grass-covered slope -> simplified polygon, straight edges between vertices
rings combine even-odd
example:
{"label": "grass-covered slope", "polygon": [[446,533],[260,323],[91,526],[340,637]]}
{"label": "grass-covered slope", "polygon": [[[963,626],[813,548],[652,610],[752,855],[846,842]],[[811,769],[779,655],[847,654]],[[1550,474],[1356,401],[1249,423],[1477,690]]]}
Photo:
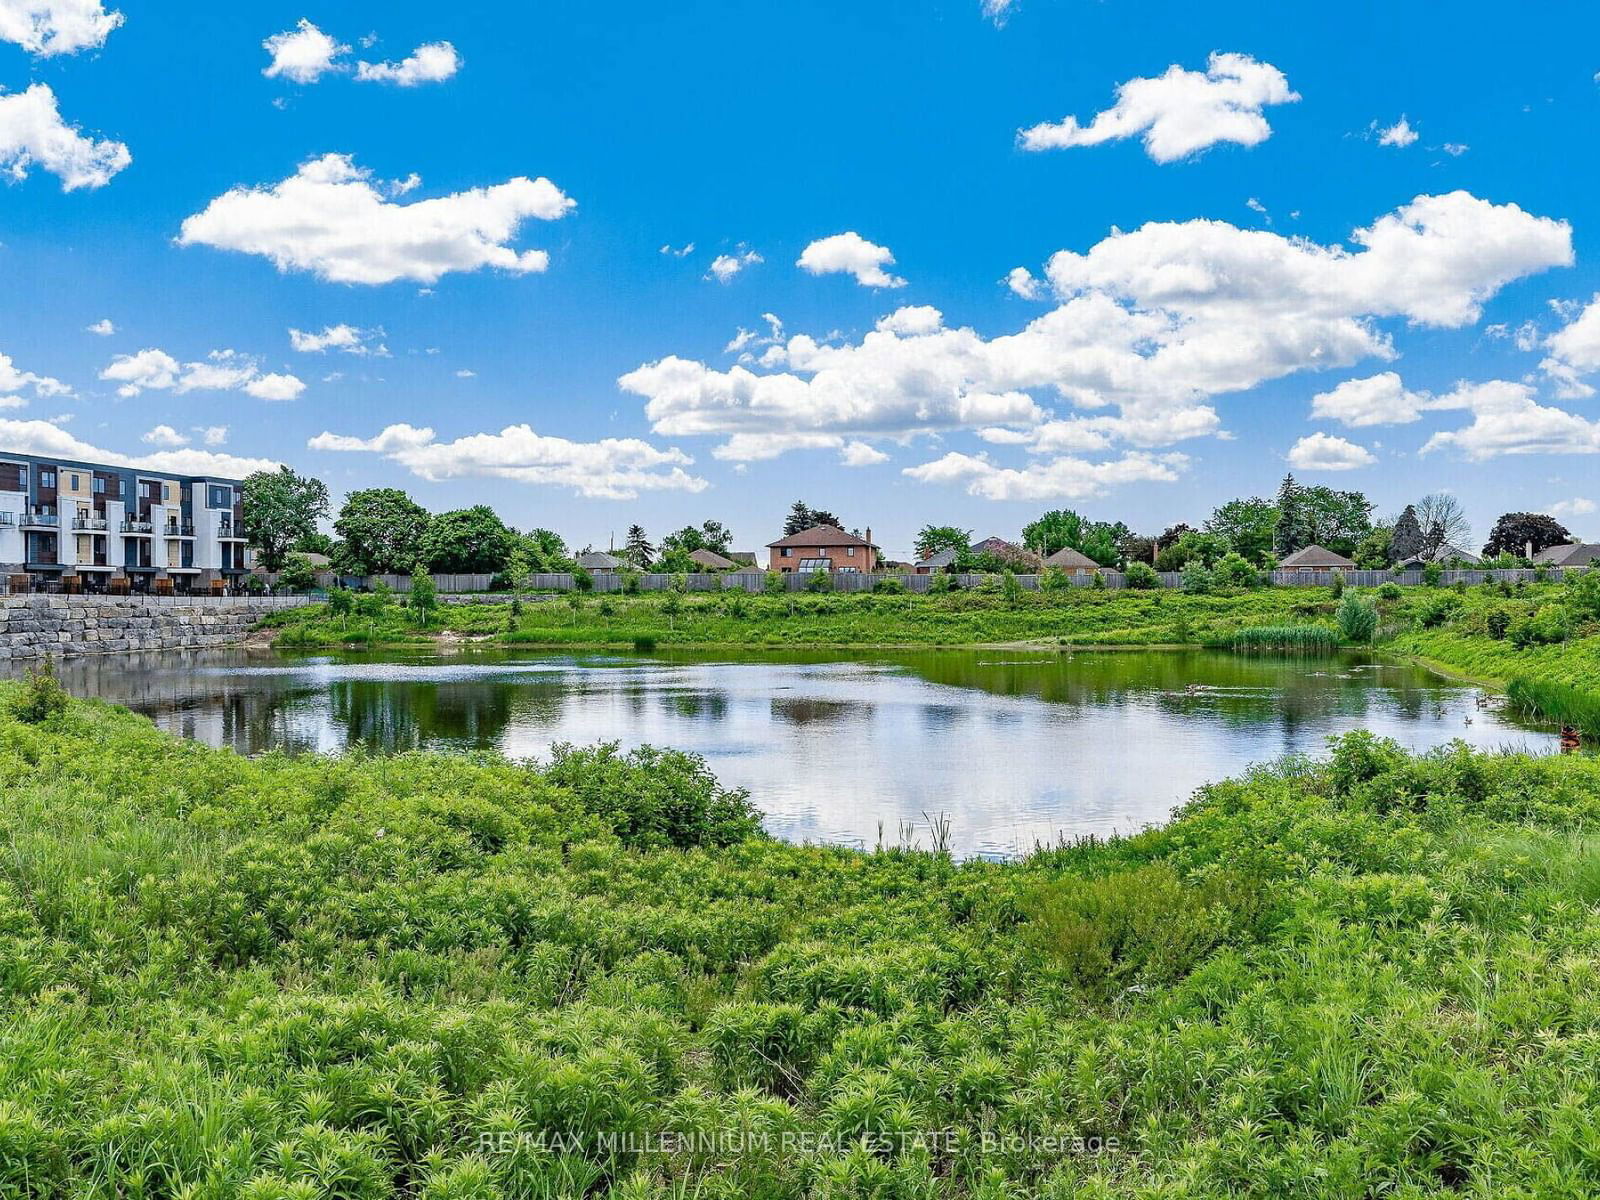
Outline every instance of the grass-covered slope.
{"label": "grass-covered slope", "polygon": [[1445,754],[1419,761],[1361,735],[1345,740],[1329,764],[1280,768],[1205,789],[1172,826],[1127,842],[1052,850],[1019,865],[956,863],[936,854],[805,849],[750,835],[747,808],[683,757],[574,753],[544,770],[470,757],[248,759],[171,740],[132,715],[80,702],[28,725],[3,712],[15,688],[0,697],[0,1195],[68,1197],[644,1197],[1585,1196],[1600,1190],[1600,843],[1600,763]]}
{"label": "grass-covered slope", "polygon": [[427,630],[419,628],[408,610],[392,602],[372,613],[335,617],[322,604],[273,614],[266,623],[284,645],[386,644],[422,640],[441,630],[528,645],[629,645],[642,638],[660,645],[811,646],[977,645],[1037,639],[1086,645],[1184,643],[1221,639],[1241,626],[1321,619],[1331,622],[1334,606],[1327,589],[1267,589],[1229,594],[1190,595],[1174,591],[1113,591],[1079,588],[1058,592],[1028,592],[1008,599],[997,586],[942,595],[845,593],[829,594],[748,595],[743,592],[550,597],[522,602],[514,615],[508,603],[442,606]]}

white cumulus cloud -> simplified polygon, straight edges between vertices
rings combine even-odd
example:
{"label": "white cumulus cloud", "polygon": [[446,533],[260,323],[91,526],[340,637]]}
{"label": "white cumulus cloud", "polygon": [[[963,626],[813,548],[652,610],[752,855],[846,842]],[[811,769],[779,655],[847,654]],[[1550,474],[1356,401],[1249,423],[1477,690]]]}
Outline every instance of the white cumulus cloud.
{"label": "white cumulus cloud", "polygon": [[[967,431],[1040,457],[1155,449],[1226,432],[1211,401],[1304,370],[1329,370],[1396,356],[1379,319],[1399,318],[1420,326],[1457,327],[1479,319],[1482,304],[1507,282],[1572,260],[1568,225],[1460,193],[1419,198],[1352,234],[1349,246],[1322,244],[1208,220],[1154,223],[1051,258],[1046,274],[1054,304],[1017,330],[990,337],[943,320],[930,307],[901,308],[854,342],[781,332],[754,358],[755,335],[729,343],[741,360],[726,370],[672,354],[621,376],[621,389],[644,398],[646,415],[659,436],[716,436],[715,458],[747,461],[802,448],[840,448],[847,442]],[[1371,419],[1373,401],[1334,389],[1339,398],[1322,402],[1326,416]],[[955,458],[974,479],[1005,467],[975,466]],[[1063,478],[1083,478],[1081,465],[1061,468]],[[1045,463],[1027,468],[1033,479],[1050,474]]]}
{"label": "white cumulus cloud", "polygon": [[889,460],[889,455],[867,443],[860,441],[851,441],[842,448],[840,461],[843,466],[855,468],[880,464]]}
{"label": "white cumulus cloud", "polygon": [[1278,68],[1243,54],[1212,53],[1205,72],[1185,70],[1174,63],[1162,76],[1134,78],[1116,87],[1116,105],[1097,114],[1086,127],[1070,116],[1058,123],[1044,123],[1018,131],[1019,144],[1026,150],[1035,151],[1093,145],[1141,136],[1148,156],[1158,163],[1177,161],[1225,141],[1251,147],[1267,139],[1272,131],[1262,111],[1265,107],[1299,100]]}
{"label": "white cumulus cloud", "polygon": [[1585,306],[1562,328],[1546,338],[1544,344],[1548,354],[1539,366],[1554,380],[1559,396],[1570,399],[1584,398],[1594,394],[1594,388],[1581,378],[1600,369],[1600,293],[1596,293],[1592,300]]}
{"label": "white cumulus cloud", "polygon": [[1420,137],[1403,114],[1396,123],[1386,128],[1377,131],[1379,144],[1399,148],[1408,147],[1416,142]]}
{"label": "white cumulus cloud", "polygon": [[1137,482],[1170,482],[1177,479],[1188,460],[1181,454],[1154,455],[1135,451],[1118,459],[1096,462],[1068,456],[1031,464],[1021,469],[998,466],[984,457],[951,452],[936,460],[902,470],[903,474],[920,482],[962,486],[971,495],[998,501],[1043,501],[1061,499],[1075,500],[1102,494],[1110,487]]}
{"label": "white cumulus cloud", "polygon": [[48,398],[71,395],[71,387],[55,378],[21,370],[8,355],[0,353],[0,408],[12,408],[23,407],[28,402],[23,393],[27,392],[38,398]]}
{"label": "white cumulus cloud", "polygon": [[104,463],[173,474],[241,478],[257,471],[274,470],[280,465],[271,459],[237,456],[193,449],[167,449],[137,456],[130,456],[95,446],[73,436],[49,421],[0,419],[0,444],[17,453]]}
{"label": "white cumulus cloud", "polygon": [[860,285],[875,288],[899,288],[906,285],[906,280],[887,273],[884,268],[895,264],[894,256],[887,247],[870,243],[852,230],[814,241],[805,248],[797,262],[798,266],[812,275],[845,274],[853,276]]}
{"label": "white cumulus cloud", "polygon": [[77,127],[68,125],[61,117],[54,92],[48,85],[35,83],[19,94],[0,94],[0,172],[21,182],[35,166],[59,177],[64,191],[103,186],[133,161],[126,144],[111,140],[96,140],[83,136]]}
{"label": "white cumulus cloud", "polygon": [[1435,400],[1430,407],[1442,410],[1457,409],[1469,412],[1473,421],[1460,429],[1435,433],[1421,450],[1424,454],[1441,449],[1454,449],[1471,461],[1484,461],[1504,455],[1552,454],[1588,454],[1600,452],[1600,424],[1565,410],[1537,403],[1532,386],[1521,382],[1494,380],[1481,383],[1460,383],[1454,391]]}
{"label": "white cumulus cloud", "polygon": [[1366,378],[1345,380],[1329,391],[1313,396],[1312,417],[1316,419],[1333,420],[1350,427],[1360,427],[1405,424],[1417,421],[1429,406],[1431,398],[1428,394],[1406,390],[1398,373],[1390,371]]}
{"label": "white cumulus cloud", "polygon": [[85,331],[101,336],[110,336],[116,333],[116,327],[110,319],[102,319],[85,327]]}
{"label": "white cumulus cloud", "polygon": [[299,353],[324,353],[330,349],[353,355],[387,357],[387,348],[377,339],[382,337],[382,329],[363,329],[344,323],[327,326],[321,332],[311,332],[290,328],[288,333],[292,348]]}
{"label": "white cumulus cloud", "polygon": [[1012,292],[1023,299],[1038,300],[1044,293],[1044,284],[1025,267],[1018,266],[1011,270],[1004,281]]}
{"label": "white cumulus cloud", "polygon": [[262,44],[272,60],[262,73],[269,78],[283,78],[295,83],[310,84],[317,82],[323,75],[345,69],[339,61],[351,49],[325,33],[307,19],[301,19],[295,29],[279,33],[267,38]]}
{"label": "white cumulus cloud", "polygon": [[42,57],[73,53],[102,46],[110,33],[123,23],[123,15],[116,11],[107,11],[100,0],[0,0],[0,41],[13,42],[32,54]]}
{"label": "white cumulus cloud", "polygon": [[183,446],[188,444],[189,439],[168,425],[162,424],[156,426],[141,436],[141,441],[152,445],[170,448]]}
{"label": "white cumulus cloud", "polygon": [[1318,432],[1299,439],[1288,452],[1288,462],[1294,469],[1304,471],[1338,471],[1355,469],[1371,465],[1377,461],[1369,450],[1344,438]]}
{"label": "white cumulus cloud", "polygon": [[1560,518],[1567,518],[1592,515],[1600,508],[1592,499],[1581,497],[1576,497],[1556,502],[1550,505],[1546,511],[1551,515]]}
{"label": "white cumulus cloud", "polygon": [[705,277],[726,284],[747,267],[758,264],[764,261],[760,254],[748,248],[741,248],[730,254],[720,254],[714,258]]}
{"label": "white cumulus cloud", "polygon": [[527,424],[509,426],[499,432],[473,435],[440,443],[432,429],[393,424],[368,440],[324,432],[308,441],[312,450],[379,453],[429,481],[466,477],[496,477],[529,484],[566,487],[587,498],[631,499],[641,491],[675,490],[699,493],[708,484],[683,469],[694,461],[679,450],[658,448],[638,439],[609,438],[587,443],[539,435]]}
{"label": "white cumulus cloud", "polygon": [[132,354],[117,355],[100,373],[100,379],[118,384],[118,395],[131,398],[147,390],[169,390],[181,395],[196,391],[242,391],[256,398],[271,401],[294,400],[305,390],[305,384],[294,375],[263,373],[256,360],[232,350],[214,350],[205,360],[181,363],[162,349],[147,348]]}
{"label": "white cumulus cloud", "polygon": [[446,273],[491,267],[516,273],[543,272],[550,261],[545,250],[518,250],[509,245],[526,219],[557,220],[576,204],[547,179],[519,177],[495,186],[404,204],[395,202],[373,185],[371,172],[358,167],[348,155],[328,154],[305,161],[294,175],[271,186],[233,188],[184,221],[178,240],[182,245],[202,245],[265,256],[283,272],[308,271],[332,282],[381,284],[403,279],[432,284]]}
{"label": "white cumulus cloud", "polygon": [[446,40],[418,46],[411,55],[397,63],[387,61],[378,63],[360,62],[355,70],[358,81],[385,83],[403,87],[413,87],[424,83],[443,82],[456,74],[461,65],[461,59],[453,45]]}

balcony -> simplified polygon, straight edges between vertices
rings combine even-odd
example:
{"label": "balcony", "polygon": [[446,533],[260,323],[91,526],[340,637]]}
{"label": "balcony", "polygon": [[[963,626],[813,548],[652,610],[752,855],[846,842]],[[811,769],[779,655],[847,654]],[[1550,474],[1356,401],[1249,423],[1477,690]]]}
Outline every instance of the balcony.
{"label": "balcony", "polygon": [[108,528],[108,521],[104,518],[89,518],[77,517],[72,520],[72,530],[77,531],[105,532]]}
{"label": "balcony", "polygon": [[51,530],[58,529],[60,525],[60,514],[35,511],[21,514],[19,520],[20,526],[24,529],[38,529]]}
{"label": "balcony", "polygon": [[119,527],[119,533],[130,536],[152,536],[154,528],[153,523],[149,521],[129,520],[123,520]]}
{"label": "balcony", "polygon": [[225,523],[219,526],[218,539],[224,541],[244,541],[245,537],[241,528]]}
{"label": "balcony", "polygon": [[195,538],[195,526],[191,523],[180,524],[170,522],[164,526],[163,535],[168,538]]}

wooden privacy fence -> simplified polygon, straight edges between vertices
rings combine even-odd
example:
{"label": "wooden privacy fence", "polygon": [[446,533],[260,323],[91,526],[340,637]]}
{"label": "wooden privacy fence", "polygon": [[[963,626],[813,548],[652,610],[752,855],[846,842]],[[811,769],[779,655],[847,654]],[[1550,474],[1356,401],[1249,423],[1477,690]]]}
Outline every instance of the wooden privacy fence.
{"label": "wooden privacy fence", "polygon": [[[1331,586],[1334,574],[1342,574],[1347,587],[1372,587],[1391,582],[1406,586],[1419,586],[1425,581],[1422,571],[1359,570],[1317,570],[1272,571],[1269,579],[1276,586]],[[683,576],[685,589],[693,593],[735,590],[757,593],[766,590],[768,575],[760,570],[719,573],[694,573]],[[888,572],[872,574],[840,571],[831,573],[832,591],[847,593],[872,590],[881,580],[897,580],[911,593],[929,592],[936,576]],[[1533,582],[1540,578],[1556,582],[1563,578],[1564,569],[1444,570],[1441,583]],[[316,588],[324,590],[338,586],[367,590],[381,583],[398,593],[409,593],[412,579],[408,575],[356,576],[339,577],[324,571],[316,576]],[[488,592],[495,577],[488,574],[433,575],[440,596],[505,595]],[[522,577],[516,590],[522,592],[563,592],[576,590],[572,573],[537,573]],[[1095,587],[1097,577],[1108,590],[1128,587],[1125,573],[1107,569],[1096,574],[1067,574],[1066,581],[1075,588]],[[594,593],[620,593],[627,590],[630,577],[620,573],[596,573],[591,576]],[[950,585],[964,590],[999,585],[1001,576],[990,574],[949,574]],[[642,573],[636,576],[638,591],[659,592],[672,588],[678,576],[664,573]],[[810,574],[788,573],[779,576],[786,592],[806,591],[810,585]],[[1183,585],[1180,572],[1157,573],[1160,587],[1174,589]],[[1042,576],[1033,574],[1018,574],[1017,581],[1025,590],[1039,590]],[[277,576],[265,575],[269,586],[275,584]]]}
{"label": "wooden privacy fence", "polygon": [[[1425,581],[1421,571],[1333,570],[1272,571],[1271,582],[1278,586],[1331,586],[1334,574],[1342,574],[1347,587],[1373,587],[1388,582],[1417,587]],[[832,572],[831,583],[834,592],[871,591],[881,580],[898,580],[909,592],[929,592],[936,576],[893,573],[840,572]],[[685,589],[691,592],[713,592],[727,589],[761,592],[767,587],[767,573],[757,571],[721,572],[683,575]],[[1562,568],[1548,568],[1541,573],[1534,569],[1485,570],[1445,570],[1440,580],[1444,586],[1460,581],[1475,585],[1485,581],[1532,582],[1540,578],[1558,582],[1563,576]],[[571,591],[576,586],[570,573],[531,574],[520,581],[520,591]],[[594,593],[616,593],[626,591],[629,578],[619,573],[600,573],[592,575]],[[949,574],[951,585],[963,589],[998,586],[1002,577],[990,574]],[[642,573],[636,577],[639,591],[662,591],[673,587],[674,574]],[[780,576],[785,591],[805,591],[809,587],[810,574],[788,573]],[[1103,570],[1097,574],[1107,589],[1127,588],[1126,575],[1121,571]],[[1071,586],[1087,589],[1096,586],[1094,573],[1065,576]],[[1180,572],[1166,572],[1156,575],[1162,588],[1181,588],[1182,576]],[[1019,573],[1016,580],[1025,590],[1039,590],[1042,576]]]}

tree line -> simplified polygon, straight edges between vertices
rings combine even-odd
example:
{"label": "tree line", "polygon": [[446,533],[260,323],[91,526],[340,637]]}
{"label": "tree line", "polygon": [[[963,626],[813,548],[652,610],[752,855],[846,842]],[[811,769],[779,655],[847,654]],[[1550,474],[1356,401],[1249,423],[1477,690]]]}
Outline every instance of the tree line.
{"label": "tree line", "polygon": [[[1040,561],[1068,547],[1106,568],[1145,564],[1157,571],[1269,569],[1289,555],[1314,543],[1351,559],[1362,569],[1383,569],[1418,558],[1448,565],[1455,553],[1468,550],[1472,530],[1459,500],[1443,491],[1425,495],[1390,519],[1375,519],[1376,505],[1361,492],[1302,484],[1287,474],[1273,499],[1243,496],[1218,505],[1198,527],[1181,521],[1153,535],[1138,534],[1122,521],[1096,520],[1070,509],[1049,510],[1024,526],[1016,543],[991,538],[974,546],[972,532],[952,525],[923,525],[914,550],[919,561],[949,551],[948,570],[959,572],[1036,570]],[[328,490],[322,482],[285,468],[249,475],[243,486],[244,529],[264,570],[309,579],[308,553],[323,554],[339,575],[484,574],[519,578],[528,573],[571,573],[588,547],[573,552],[560,535],[546,528],[513,529],[485,504],[433,514],[398,488],[371,488],[350,492],[333,520],[331,537],[318,527],[331,514]],[[617,556],[630,568],[677,574],[703,569],[691,556],[707,550],[728,558],[733,537],[724,522],[710,519],[652,540],[641,524],[631,524]],[[1480,553],[1500,566],[1518,565],[1529,554],[1573,540],[1568,529],[1546,514],[1515,512],[1498,517]],[[785,537],[821,525],[845,528],[834,512],[795,501],[783,524]]]}
{"label": "tree line", "polygon": [[[1359,568],[1380,570],[1418,559],[1448,564],[1471,553],[1472,530],[1460,500],[1445,491],[1427,494],[1390,519],[1375,518],[1376,506],[1364,493],[1301,483],[1287,474],[1273,499],[1243,496],[1218,505],[1198,527],[1182,521],[1151,535],[1135,533],[1125,522],[1096,520],[1069,509],[1051,510],[1025,525],[1016,544],[990,539],[975,548],[971,531],[948,525],[924,525],[914,545],[919,560],[952,551],[948,570],[961,572],[1035,569],[1040,561],[1068,547],[1105,567],[1125,568],[1138,562],[1161,572],[1181,572],[1195,563],[1210,570],[1231,559],[1251,569],[1269,569],[1297,551],[1316,544],[1352,560]],[[1546,514],[1515,512],[1498,517],[1480,555],[1500,566],[1517,566],[1529,554],[1572,541],[1570,531]]]}

